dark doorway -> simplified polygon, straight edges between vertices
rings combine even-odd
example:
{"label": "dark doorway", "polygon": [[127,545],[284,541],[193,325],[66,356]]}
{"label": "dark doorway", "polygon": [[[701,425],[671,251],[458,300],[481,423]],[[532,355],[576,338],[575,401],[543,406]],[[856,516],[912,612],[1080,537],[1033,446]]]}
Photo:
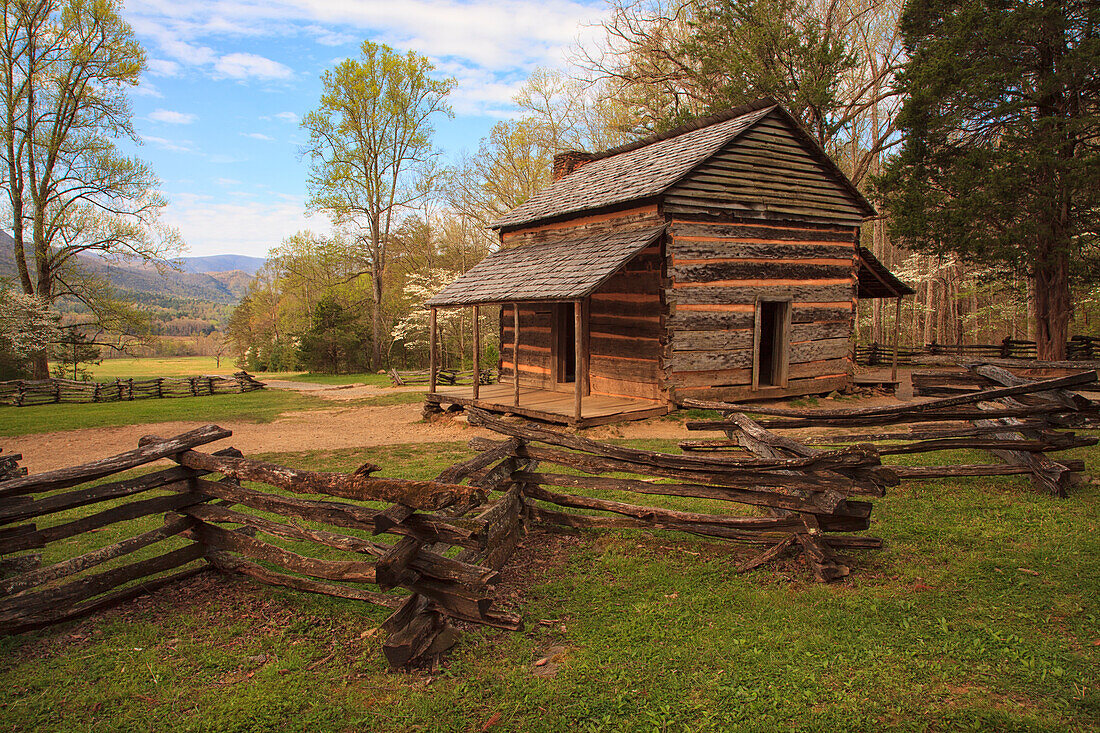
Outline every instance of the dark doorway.
{"label": "dark doorway", "polygon": [[575,313],[573,304],[566,303],[556,305],[554,309],[554,316],[552,333],[554,348],[555,370],[555,382],[560,383],[573,383],[575,379],[576,349]]}
{"label": "dark doorway", "polygon": [[787,382],[789,302],[759,301],[757,309],[757,346],[755,356],[755,375],[758,386],[786,386]]}

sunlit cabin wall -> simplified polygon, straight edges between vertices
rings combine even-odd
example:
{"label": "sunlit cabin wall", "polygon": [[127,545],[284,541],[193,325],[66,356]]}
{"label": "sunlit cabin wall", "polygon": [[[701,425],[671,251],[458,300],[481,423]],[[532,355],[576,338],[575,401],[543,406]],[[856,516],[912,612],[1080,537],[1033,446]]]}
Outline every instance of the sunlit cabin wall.
{"label": "sunlit cabin wall", "polygon": [[[664,223],[654,203],[613,212],[582,216],[559,222],[523,228],[502,234],[502,245],[506,247],[527,246],[608,233],[650,228]],[[545,389],[571,390],[573,385],[555,384],[553,372],[552,329],[552,303],[520,303],[519,377],[521,385]],[[502,308],[500,326],[500,370],[502,381],[511,381],[513,373],[513,319],[511,305],[507,304]],[[593,393],[602,393],[595,384],[606,385],[606,376],[600,376],[592,386]],[[606,375],[606,370],[600,367],[600,375]],[[608,330],[600,333],[616,333],[607,326]],[[598,369],[594,368],[590,372],[595,375]]]}
{"label": "sunlit cabin wall", "polygon": [[858,228],[797,223],[726,222],[722,223],[672,219],[668,247],[671,309],[667,339],[671,345],[669,383],[677,396],[729,400],[761,395],[751,389],[757,300],[790,301],[790,313],[788,385],[781,394],[811,394],[841,388],[849,382],[852,369],[849,344],[855,305]]}

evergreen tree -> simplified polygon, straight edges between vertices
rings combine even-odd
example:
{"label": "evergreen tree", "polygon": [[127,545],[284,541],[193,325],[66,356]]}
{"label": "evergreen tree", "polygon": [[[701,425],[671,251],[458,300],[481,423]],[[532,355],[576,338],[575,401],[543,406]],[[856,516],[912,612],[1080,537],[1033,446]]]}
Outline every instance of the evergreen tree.
{"label": "evergreen tree", "polygon": [[898,123],[905,143],[879,182],[896,236],[913,249],[934,254],[956,253],[966,260],[1031,277],[1040,359],[1064,359],[1071,309],[1070,280],[1088,272],[1087,254],[1095,250],[1100,210],[1100,4],[1086,0],[908,0],[901,27],[910,61],[898,81],[906,99]]}

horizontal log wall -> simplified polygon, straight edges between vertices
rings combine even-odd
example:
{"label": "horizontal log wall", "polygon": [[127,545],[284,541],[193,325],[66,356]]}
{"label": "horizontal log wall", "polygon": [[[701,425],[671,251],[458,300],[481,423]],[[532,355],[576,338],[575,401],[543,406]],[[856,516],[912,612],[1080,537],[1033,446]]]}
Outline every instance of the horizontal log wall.
{"label": "horizontal log wall", "polygon": [[[657,398],[656,356],[622,358],[624,344],[615,341],[623,336],[632,340],[624,346],[633,354],[633,347],[649,348],[651,337],[645,334],[660,330],[644,319],[636,319],[640,307],[657,298],[655,277],[661,263],[652,259],[652,252],[632,266],[645,275],[638,283],[617,273],[590,303],[591,314],[589,344],[593,358],[590,363],[591,391],[598,394],[615,394]],[[665,223],[654,204],[619,211],[575,218],[566,221],[520,229],[502,234],[504,247],[550,242],[608,233],[650,228]],[[521,385],[545,389],[573,390],[572,384],[555,384],[552,380],[553,333],[551,329],[553,305],[527,302],[519,305],[520,321],[519,371]],[[502,382],[512,379],[513,320],[511,306],[503,305],[500,319],[500,374]]]}
{"label": "horizontal log wall", "polygon": [[[544,389],[552,387],[551,375],[552,359],[552,332],[553,304],[520,303],[519,308],[520,323],[519,364],[520,384]],[[513,312],[511,304],[501,307],[501,324],[500,373],[502,381],[510,381],[514,375],[513,356]]]}
{"label": "horizontal log wall", "polygon": [[851,371],[848,339],[854,318],[857,228],[786,222],[771,224],[743,221],[711,222],[672,218],[667,259],[671,285],[667,341],[671,344],[669,381],[677,397],[704,397],[712,399],[742,399],[751,396],[756,299],[791,301],[788,389],[768,388],[768,395],[795,395],[829,391],[846,385]]}
{"label": "horizontal log wall", "polygon": [[592,393],[637,398],[658,399],[662,397],[663,375],[661,371],[661,355],[665,344],[667,307],[664,301],[663,244],[659,243],[640,252],[590,296],[588,307],[588,345],[590,356],[590,381]]}

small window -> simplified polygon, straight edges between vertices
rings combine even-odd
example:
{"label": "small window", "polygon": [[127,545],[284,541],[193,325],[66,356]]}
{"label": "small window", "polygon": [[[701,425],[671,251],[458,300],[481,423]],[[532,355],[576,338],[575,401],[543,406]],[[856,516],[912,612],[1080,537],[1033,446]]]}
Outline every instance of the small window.
{"label": "small window", "polygon": [[789,354],[790,303],[786,301],[768,301],[762,300],[757,302],[755,323],[753,365],[753,389],[772,386],[787,387]]}

